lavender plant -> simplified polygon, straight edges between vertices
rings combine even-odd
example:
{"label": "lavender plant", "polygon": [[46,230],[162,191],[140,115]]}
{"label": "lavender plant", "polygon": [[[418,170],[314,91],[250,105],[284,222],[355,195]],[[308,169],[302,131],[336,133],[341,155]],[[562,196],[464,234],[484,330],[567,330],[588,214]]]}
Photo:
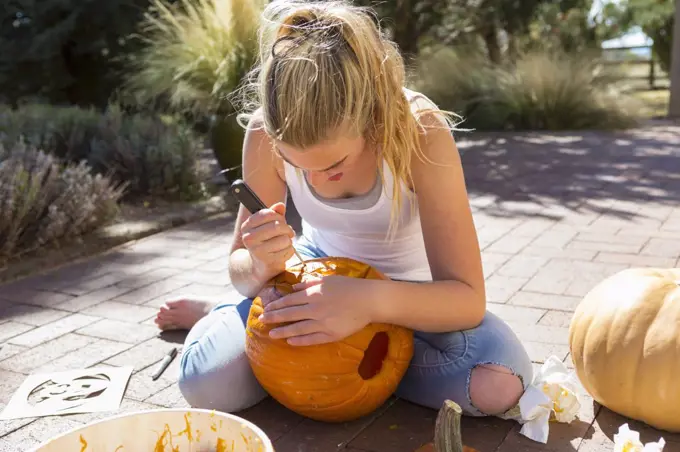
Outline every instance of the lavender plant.
{"label": "lavender plant", "polygon": [[125,184],[116,184],[107,175],[93,174],[87,162],[63,164],[58,158],[20,140],[8,147],[0,142],[0,208],[3,213],[0,217],[0,260],[5,260],[46,245],[70,240],[92,231],[112,220],[118,214],[118,203],[125,191]]}

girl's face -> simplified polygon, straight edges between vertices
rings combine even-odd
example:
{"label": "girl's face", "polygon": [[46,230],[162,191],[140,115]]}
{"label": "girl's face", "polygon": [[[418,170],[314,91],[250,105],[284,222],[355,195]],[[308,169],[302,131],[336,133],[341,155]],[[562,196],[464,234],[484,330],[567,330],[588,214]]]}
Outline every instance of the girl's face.
{"label": "girl's face", "polygon": [[292,166],[303,170],[310,185],[316,187],[328,182],[338,182],[355,168],[366,147],[366,142],[363,136],[342,136],[304,149],[295,148],[278,140],[275,144],[281,157]]}

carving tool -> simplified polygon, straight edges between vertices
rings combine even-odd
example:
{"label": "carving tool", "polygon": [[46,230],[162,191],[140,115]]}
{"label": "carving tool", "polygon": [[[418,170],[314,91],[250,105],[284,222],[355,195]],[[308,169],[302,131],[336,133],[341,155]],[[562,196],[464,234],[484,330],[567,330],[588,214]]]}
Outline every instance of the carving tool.
{"label": "carving tool", "polygon": [[152,375],[152,380],[157,380],[167,368],[175,357],[177,353],[177,348],[173,347],[166,355],[160,365],[156,372]]}

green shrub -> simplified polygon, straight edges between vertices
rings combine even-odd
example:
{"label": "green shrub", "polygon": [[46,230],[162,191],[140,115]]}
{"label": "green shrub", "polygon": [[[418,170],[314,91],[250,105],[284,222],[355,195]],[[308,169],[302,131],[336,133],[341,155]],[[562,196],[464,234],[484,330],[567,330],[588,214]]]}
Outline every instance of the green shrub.
{"label": "green shrub", "polygon": [[200,196],[200,175],[197,166],[197,156],[202,144],[189,128],[180,123],[167,121],[155,116],[139,114],[129,115],[114,107],[102,113],[76,107],[64,107],[41,105],[27,105],[15,110],[5,109],[0,112],[0,139],[7,147],[20,139],[57,157],[70,162],[85,160],[94,171],[100,174],[110,174],[114,181],[127,183],[126,196],[132,198],[150,195],[185,199]]}
{"label": "green shrub", "polygon": [[121,90],[121,102],[134,106],[151,106],[195,118],[208,117],[212,120],[210,134],[211,147],[220,166],[224,169],[240,165],[244,130],[237,122],[235,108],[230,99],[256,62],[259,48],[257,36],[265,0],[178,0],[173,3],[166,0],[151,0],[152,6],[139,27],[140,50],[129,54],[125,59],[128,76]]}
{"label": "green shrub", "polygon": [[414,88],[429,96],[443,108],[454,111],[466,118],[462,126],[485,130],[513,129],[518,130],[616,129],[634,125],[638,108],[637,102],[616,89],[619,81],[617,74],[603,67],[587,53],[569,54],[554,52],[536,51],[522,55],[512,63],[494,65],[481,55],[471,52],[441,49],[424,56],[419,63],[413,84]]}
{"label": "green shrub", "polygon": [[166,0],[151,0],[151,7],[140,24],[137,38],[141,41],[140,50],[126,56],[125,61],[127,76],[122,90],[123,98],[134,99],[136,104],[159,103],[175,111],[188,112],[201,115],[229,115],[233,109],[228,97],[239,85],[257,59],[258,49],[257,33],[264,0],[178,0],[173,3]]}
{"label": "green shrub", "polygon": [[0,260],[4,260],[45,245],[78,237],[107,223],[118,214],[118,202],[126,186],[113,183],[107,176],[93,174],[86,162],[64,164],[56,157],[20,141],[9,147],[0,144],[0,208],[2,212],[0,219]]}

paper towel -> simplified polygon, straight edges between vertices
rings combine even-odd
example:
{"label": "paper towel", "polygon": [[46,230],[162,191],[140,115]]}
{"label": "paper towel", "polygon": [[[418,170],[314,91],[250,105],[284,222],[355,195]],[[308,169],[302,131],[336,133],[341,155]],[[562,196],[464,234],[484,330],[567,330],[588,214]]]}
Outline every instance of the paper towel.
{"label": "paper towel", "polygon": [[640,440],[639,433],[630,429],[627,423],[620,426],[617,434],[614,435],[614,452],[662,452],[665,445],[665,440],[661,437],[658,442],[653,442],[643,445]]}
{"label": "paper towel", "polygon": [[545,362],[525,392],[520,399],[517,408],[500,417],[515,420],[522,424],[520,433],[537,442],[546,443],[549,435],[549,424],[551,420],[568,424],[576,418],[581,406],[581,395],[579,382],[573,372],[569,371],[563,363],[556,356],[551,356]]}

